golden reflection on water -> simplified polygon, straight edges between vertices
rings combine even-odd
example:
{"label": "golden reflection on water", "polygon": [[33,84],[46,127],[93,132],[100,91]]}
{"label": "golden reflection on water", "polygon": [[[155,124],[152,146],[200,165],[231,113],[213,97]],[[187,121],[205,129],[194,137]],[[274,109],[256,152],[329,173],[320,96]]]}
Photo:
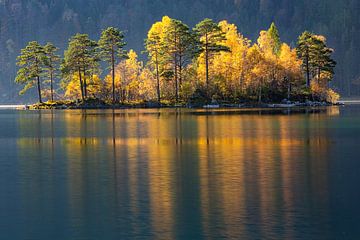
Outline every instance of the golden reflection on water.
{"label": "golden reflection on water", "polygon": [[[179,111],[153,113],[154,110],[49,112],[40,112],[19,120],[20,137],[17,141],[19,154],[22,158],[21,165],[24,172],[35,175],[42,171],[43,165],[50,166],[53,160],[64,161],[66,165],[67,198],[72,226],[80,228],[85,225],[88,217],[87,200],[94,197],[100,207],[110,205],[114,207],[101,215],[109,221],[115,221],[124,214],[129,214],[135,219],[143,219],[128,222],[134,232],[141,232],[145,225],[150,227],[157,239],[174,239],[177,227],[185,222],[180,216],[188,205],[198,212],[202,231],[205,236],[217,235],[236,238],[254,230],[259,237],[274,236],[289,238],[295,237],[293,230],[298,221],[296,203],[303,200],[310,210],[328,205],[327,174],[327,151],[331,143],[325,127],[327,117],[339,115],[339,108],[330,108],[325,113],[305,115],[256,115],[252,114],[226,115],[187,114]],[[31,191],[38,191],[36,185],[41,179],[24,183],[24,196],[28,196]],[[51,178],[53,173],[49,172],[47,177]],[[150,215],[144,221],[144,214]],[[127,210],[121,210],[125,205]]]}

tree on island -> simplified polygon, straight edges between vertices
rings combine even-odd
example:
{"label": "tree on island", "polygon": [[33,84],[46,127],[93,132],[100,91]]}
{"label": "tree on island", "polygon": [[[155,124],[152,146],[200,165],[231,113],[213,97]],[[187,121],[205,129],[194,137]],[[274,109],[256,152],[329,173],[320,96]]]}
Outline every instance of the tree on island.
{"label": "tree on island", "polygon": [[306,86],[310,88],[311,82],[311,77],[316,78],[319,84],[321,78],[322,72],[328,80],[331,80],[333,76],[336,63],[332,58],[333,49],[327,47],[326,42],[326,38],[320,35],[316,35],[306,31],[298,38],[297,46],[297,50],[298,56],[303,62],[303,67],[306,77]]}
{"label": "tree on island", "polygon": [[161,87],[160,78],[163,72],[164,58],[164,51],[165,47],[162,40],[164,34],[163,33],[163,22],[161,21],[162,22],[157,22],[153,24],[149,31],[145,40],[145,48],[149,58],[148,65],[152,66],[154,70],[156,79],[156,84],[157,100],[159,104],[161,101]]}
{"label": "tree on island", "polygon": [[[162,75],[165,79],[173,81],[175,100],[177,103],[179,100],[179,93],[182,87],[183,71],[185,67],[192,59],[195,55],[196,40],[194,34],[192,34],[189,27],[179,20],[173,19],[167,16],[164,16],[161,22],[154,24],[150,30],[146,41],[146,45],[148,52],[150,55],[150,59],[155,66],[157,79]],[[161,68],[161,74],[159,74],[159,68]]]}
{"label": "tree on island", "polygon": [[[302,101],[309,99],[333,102],[340,97],[327,85],[333,78],[336,62],[331,58],[334,50],[328,47],[324,36],[305,32],[299,37],[296,49],[281,41],[279,31],[273,22],[268,30],[261,31],[256,42],[252,42],[241,34],[235,25],[224,21],[216,23],[209,19],[202,20],[192,31],[184,22],[164,16],[161,20],[152,25],[145,41],[145,46],[148,57],[148,63],[142,62],[135,51],[131,50],[125,57],[123,34],[118,29],[111,27],[104,30],[98,42],[91,40],[87,34],[77,34],[70,38],[61,66],[62,74],[61,86],[64,90],[63,99],[80,99],[85,100],[93,98],[108,102],[116,103],[116,91],[123,104],[138,104],[144,102],[157,100],[160,104],[193,103],[208,103],[212,99],[225,103],[258,102],[281,102],[285,100]],[[39,102],[42,102],[42,78],[50,82],[51,100],[54,100],[54,82],[58,68],[59,57],[55,46],[50,43],[44,46],[31,41],[18,58],[19,71],[15,82],[26,85],[20,94],[34,86],[38,86]],[[109,67],[105,79],[101,79],[100,59],[109,62]]]}
{"label": "tree on island", "polygon": [[118,60],[124,57],[125,53],[124,49],[123,49],[126,44],[124,40],[124,36],[122,32],[118,29],[113,27],[109,27],[102,32],[98,45],[100,50],[100,55],[103,59],[109,63],[112,77],[112,100],[114,104],[116,102],[115,93],[115,67]]}
{"label": "tree on island", "polygon": [[189,27],[185,24],[179,20],[171,19],[171,23],[170,28],[166,33],[164,40],[164,45],[166,46],[172,57],[172,63],[174,71],[175,91],[175,98],[177,103],[179,100],[179,89],[182,90],[183,76],[183,70],[186,66],[196,54],[196,40],[195,35],[191,32]]}
{"label": "tree on island", "polygon": [[61,57],[55,53],[58,52],[59,48],[58,48],[51,43],[47,43],[44,47],[45,57],[45,69],[47,73],[47,77],[49,78],[50,84],[51,101],[54,101],[54,79],[57,75],[57,72],[58,66],[60,62]]}
{"label": "tree on island", "polygon": [[61,67],[62,69],[63,77],[65,81],[64,85],[67,85],[72,78],[73,78],[74,74],[78,75],[79,84],[81,92],[81,97],[84,102],[87,97],[87,72],[96,66],[98,59],[96,52],[97,43],[89,38],[88,34],[77,34],[69,40],[69,44],[68,48],[64,53],[64,59]]}
{"label": "tree on island", "polygon": [[194,31],[198,37],[198,41],[199,51],[204,54],[205,62],[206,78],[206,85],[208,89],[209,83],[209,66],[211,57],[213,53],[217,53],[223,51],[229,51],[228,47],[220,43],[226,39],[224,33],[218,25],[212,20],[207,18],[202,21],[195,26]]}
{"label": "tree on island", "polygon": [[282,44],[280,38],[279,32],[274,22],[273,22],[267,32],[269,34],[270,38],[272,41],[273,49],[273,53],[278,56],[280,55],[281,47]]}
{"label": "tree on island", "polygon": [[37,85],[38,99],[41,104],[42,102],[41,76],[44,72],[45,50],[38,42],[34,41],[28,43],[28,44],[25,48],[21,50],[21,55],[17,59],[17,65],[21,67],[18,71],[15,82],[19,84],[26,85],[20,92],[20,94],[24,94],[28,90],[36,85]]}

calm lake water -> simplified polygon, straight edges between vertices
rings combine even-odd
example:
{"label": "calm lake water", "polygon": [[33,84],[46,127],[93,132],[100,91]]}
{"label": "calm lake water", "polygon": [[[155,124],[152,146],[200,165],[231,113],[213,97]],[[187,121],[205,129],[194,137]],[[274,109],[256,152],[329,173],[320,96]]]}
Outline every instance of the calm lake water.
{"label": "calm lake water", "polygon": [[0,110],[0,239],[8,240],[27,239],[41,240],[86,239],[254,239],[360,239],[360,105],[342,107],[334,107],[301,114],[289,114],[285,111],[276,112],[233,110],[211,112],[191,110],[158,110],[26,111]]}

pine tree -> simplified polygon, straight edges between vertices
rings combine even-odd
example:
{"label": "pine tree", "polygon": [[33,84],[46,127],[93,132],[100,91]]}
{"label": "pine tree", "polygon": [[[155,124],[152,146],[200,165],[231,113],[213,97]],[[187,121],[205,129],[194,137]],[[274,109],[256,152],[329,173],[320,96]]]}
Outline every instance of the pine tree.
{"label": "pine tree", "polygon": [[95,50],[97,43],[89,38],[87,34],[77,34],[69,40],[69,44],[68,48],[64,53],[64,60],[62,66],[63,78],[69,82],[74,75],[74,72],[78,74],[80,88],[81,90],[81,95],[83,102],[87,97],[87,81],[86,77],[88,72],[93,72],[93,69],[97,67],[98,57]]}
{"label": "pine tree", "polygon": [[312,55],[312,60],[311,62],[313,70],[313,76],[316,76],[318,83],[320,83],[322,73],[324,73],[328,76],[328,80],[331,80],[334,74],[334,69],[336,65],[336,63],[332,58],[333,49],[327,47],[325,37],[317,35],[313,35],[313,43],[314,43]]}
{"label": "pine tree", "polygon": [[21,50],[21,55],[17,59],[17,65],[21,67],[18,71],[15,82],[19,84],[23,84],[26,86],[20,92],[20,94],[24,94],[24,93],[35,85],[37,85],[38,97],[40,103],[42,103],[41,75],[42,75],[44,71],[44,67],[45,53],[44,49],[37,41],[33,41],[28,43],[28,44],[25,48]]}
{"label": "pine tree", "polygon": [[220,43],[225,40],[225,34],[221,29],[213,20],[209,19],[205,19],[197,24],[195,28],[193,29],[196,34],[198,38],[198,42],[199,52],[203,52],[205,57],[206,79],[206,86],[209,87],[209,63],[213,53],[224,51],[229,51],[229,48]]}
{"label": "pine tree", "polygon": [[168,56],[170,62],[172,66],[175,85],[175,98],[177,103],[179,99],[179,89],[181,89],[182,83],[182,72],[184,68],[194,56],[196,51],[195,52],[196,40],[194,34],[191,33],[189,27],[185,24],[179,20],[174,19],[170,19],[170,23],[165,31],[164,30],[165,34],[162,45],[165,46],[163,53]]}
{"label": "pine tree", "polygon": [[47,43],[44,47],[45,57],[45,65],[47,73],[47,77],[49,78],[50,84],[51,97],[51,101],[54,101],[54,78],[56,77],[56,73],[60,60],[60,56],[55,53],[59,50],[59,49],[51,43]]}
{"label": "pine tree", "polygon": [[320,80],[322,72],[326,73],[329,77],[330,80],[333,76],[336,63],[332,58],[333,49],[327,47],[325,37],[316,35],[306,31],[299,37],[297,45],[297,52],[299,57],[303,62],[303,68],[305,72],[306,76],[307,87],[310,87],[310,75],[312,74],[313,77],[317,77],[318,83]]}
{"label": "pine tree", "polygon": [[103,60],[107,61],[110,65],[110,67],[112,75],[112,100],[114,104],[116,100],[115,97],[115,68],[117,61],[123,57],[124,57],[125,53],[123,49],[126,44],[124,40],[124,36],[122,32],[118,29],[113,27],[109,27],[102,32],[101,37],[99,41],[100,55],[101,56]]}
{"label": "pine tree", "polygon": [[267,32],[268,32],[269,35],[273,42],[273,53],[278,56],[279,56],[281,48],[281,43],[282,45],[280,38],[278,30],[274,22],[273,22]]}
{"label": "pine tree", "polygon": [[306,86],[310,88],[310,84],[311,60],[311,55],[313,52],[313,37],[311,33],[307,31],[304,31],[301,36],[299,36],[297,44],[297,50],[298,56],[303,62],[303,68],[305,72],[306,78]]}
{"label": "pine tree", "polygon": [[156,78],[156,85],[157,99],[160,104],[161,101],[161,97],[160,76],[161,76],[163,71],[163,67],[162,67],[164,62],[163,57],[163,52],[164,48],[162,40],[163,32],[163,23],[161,22],[155,22],[157,23],[153,24],[149,31],[146,39],[145,40],[145,49],[149,56],[149,65],[152,65],[154,69]]}

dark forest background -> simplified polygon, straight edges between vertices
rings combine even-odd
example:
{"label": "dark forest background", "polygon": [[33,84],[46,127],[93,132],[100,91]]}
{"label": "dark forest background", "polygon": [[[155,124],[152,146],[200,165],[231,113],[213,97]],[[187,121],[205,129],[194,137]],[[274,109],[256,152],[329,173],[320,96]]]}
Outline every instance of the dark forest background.
{"label": "dark forest background", "polygon": [[18,87],[14,83],[16,71],[16,57],[28,41],[36,40],[42,43],[49,41],[53,42],[63,50],[70,36],[78,32],[87,33],[93,38],[97,40],[102,29],[108,26],[118,27],[126,33],[127,49],[131,48],[140,53],[143,49],[143,43],[147,32],[154,22],[160,20],[164,14],[181,20],[192,27],[204,18],[208,17],[217,21],[225,19],[231,23],[235,23],[243,34],[252,40],[256,40],[260,30],[267,29],[273,20],[278,26],[282,40],[290,43],[295,46],[298,35],[306,29],[326,36],[328,40],[328,45],[335,49],[335,58],[338,64],[334,81],[331,85],[344,96],[360,96],[360,67],[358,59],[360,55],[360,0],[304,0],[300,1],[286,0],[150,0],[0,0],[0,90],[1,102],[13,102],[25,100],[17,95]]}

